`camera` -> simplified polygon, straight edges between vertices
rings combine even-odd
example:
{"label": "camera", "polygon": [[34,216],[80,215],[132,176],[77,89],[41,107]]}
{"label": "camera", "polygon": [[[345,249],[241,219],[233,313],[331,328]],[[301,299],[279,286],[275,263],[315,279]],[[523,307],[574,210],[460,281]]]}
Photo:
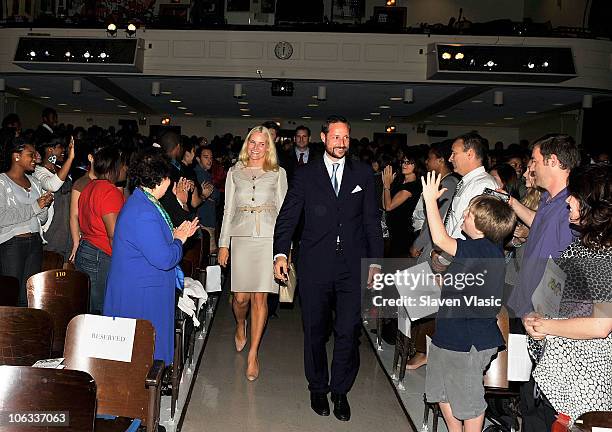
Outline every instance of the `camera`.
{"label": "camera", "polygon": [[485,188],[483,192],[484,195],[490,195],[495,197],[507,203],[508,203],[510,199],[510,195],[505,193],[499,192],[489,188]]}

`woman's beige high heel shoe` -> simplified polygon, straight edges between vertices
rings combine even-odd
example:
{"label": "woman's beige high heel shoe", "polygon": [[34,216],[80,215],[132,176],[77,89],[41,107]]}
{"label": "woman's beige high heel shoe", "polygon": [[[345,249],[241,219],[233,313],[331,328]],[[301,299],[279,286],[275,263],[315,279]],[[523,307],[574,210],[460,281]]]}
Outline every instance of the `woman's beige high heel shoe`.
{"label": "woman's beige high heel shoe", "polygon": [[252,368],[250,362],[248,366],[247,365],[246,376],[248,381],[254,381],[258,378],[259,374],[259,363],[257,358],[254,364],[254,368],[253,366]]}
{"label": "woman's beige high heel shoe", "polygon": [[244,341],[240,342],[236,336],[235,337],[235,342],[236,350],[237,352],[241,352],[243,350],[247,343],[247,327],[248,323],[249,322],[245,321],[245,324],[244,329],[245,327],[244,336],[245,336]]}

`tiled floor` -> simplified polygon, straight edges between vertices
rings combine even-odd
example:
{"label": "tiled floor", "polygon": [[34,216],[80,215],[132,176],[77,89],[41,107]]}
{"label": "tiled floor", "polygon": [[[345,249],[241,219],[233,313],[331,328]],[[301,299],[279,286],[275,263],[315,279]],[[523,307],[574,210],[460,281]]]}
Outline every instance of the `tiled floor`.
{"label": "tiled floor", "polygon": [[319,431],[384,432],[402,431],[408,432],[413,430],[368,340],[362,336],[360,372],[355,385],[349,395],[352,411],[351,422],[339,422],[334,416],[320,417],[311,411],[306,381],[303,374],[302,346],[303,340],[299,310],[280,310],[280,319],[271,321],[265,333],[260,354],[260,378],[254,382],[248,382],[245,377],[246,351],[236,353],[233,340],[234,321],[230,306],[225,295],[220,302],[194,386],[182,428],[183,432],[222,431],[277,432]]}

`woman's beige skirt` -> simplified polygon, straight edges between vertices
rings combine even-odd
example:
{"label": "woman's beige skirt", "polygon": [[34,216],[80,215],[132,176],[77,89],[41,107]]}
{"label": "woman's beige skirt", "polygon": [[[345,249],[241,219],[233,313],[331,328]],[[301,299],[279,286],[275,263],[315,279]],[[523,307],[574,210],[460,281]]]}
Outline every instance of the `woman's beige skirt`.
{"label": "woman's beige skirt", "polygon": [[230,249],[231,257],[231,292],[265,292],[278,294],[279,290],[279,285],[274,281],[273,264],[273,238],[236,237],[231,237],[231,245]]}

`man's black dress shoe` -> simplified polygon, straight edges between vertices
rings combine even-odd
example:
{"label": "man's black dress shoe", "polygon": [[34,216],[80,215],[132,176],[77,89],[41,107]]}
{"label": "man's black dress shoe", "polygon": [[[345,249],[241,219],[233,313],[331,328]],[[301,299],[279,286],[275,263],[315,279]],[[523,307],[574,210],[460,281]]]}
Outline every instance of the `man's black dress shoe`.
{"label": "man's black dress shoe", "polygon": [[338,420],[345,421],[349,421],[351,416],[350,407],[346,394],[336,394],[332,393],[331,399],[334,404],[334,408],[333,412],[335,416]]}
{"label": "man's black dress shoe", "polygon": [[330,408],[326,393],[321,393],[311,392],[310,396],[311,402],[311,407],[315,413],[321,416],[330,416]]}

